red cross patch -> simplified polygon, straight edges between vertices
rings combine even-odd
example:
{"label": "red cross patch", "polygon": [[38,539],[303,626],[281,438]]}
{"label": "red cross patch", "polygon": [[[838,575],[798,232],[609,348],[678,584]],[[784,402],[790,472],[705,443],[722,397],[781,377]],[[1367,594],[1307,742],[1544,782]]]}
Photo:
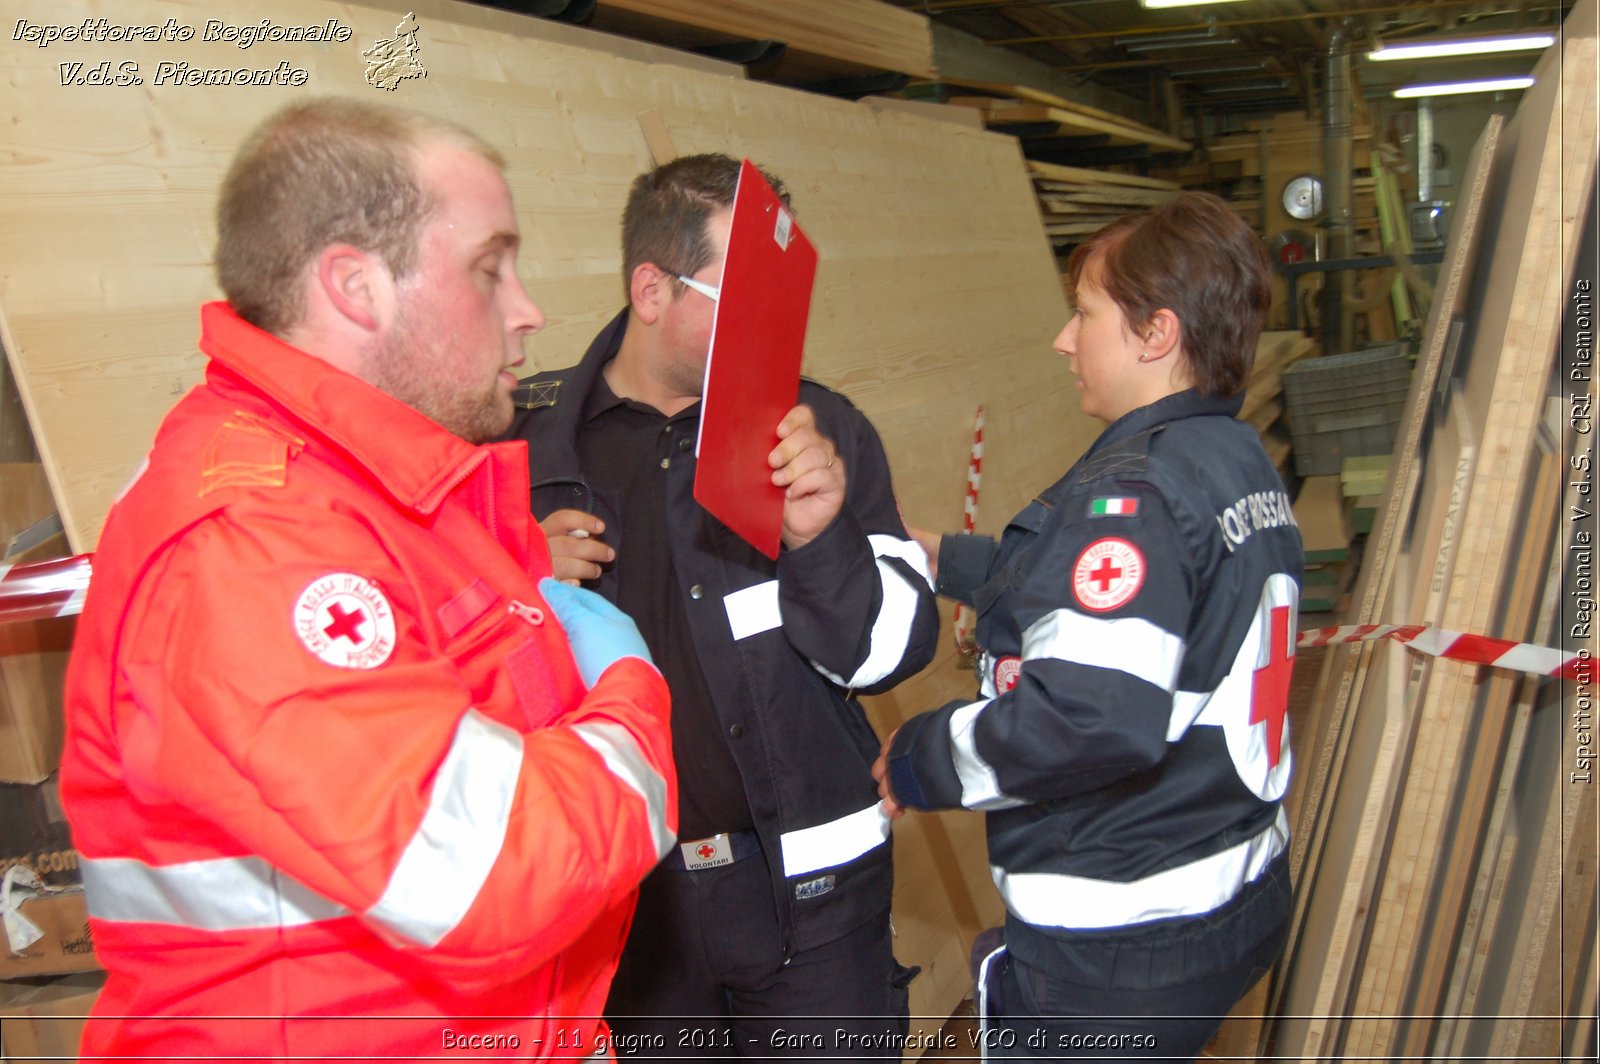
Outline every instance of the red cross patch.
{"label": "red cross patch", "polygon": [[997,694],[1005,694],[1015,687],[1020,677],[1021,663],[1020,657],[1014,656],[1006,656],[997,661],[994,670],[995,687]]}
{"label": "red cross patch", "polygon": [[1282,755],[1284,720],[1287,709],[1294,650],[1289,631],[1291,610],[1285,606],[1271,607],[1269,617],[1270,629],[1267,664],[1253,672],[1250,724],[1266,724],[1266,750],[1270,767],[1277,768]]}
{"label": "red cross patch", "polygon": [[390,604],[381,590],[365,577],[350,573],[331,573],[316,579],[301,593],[292,610],[292,621],[296,634],[309,651],[325,663],[341,668],[364,669],[376,668],[387,661],[395,649],[396,625]]}
{"label": "red cross patch", "polygon": [[1131,543],[1118,537],[1106,537],[1091,543],[1079,556],[1073,568],[1073,589],[1080,605],[1091,611],[1104,612],[1123,606],[1138,593],[1144,581],[1145,565],[1142,553]]}

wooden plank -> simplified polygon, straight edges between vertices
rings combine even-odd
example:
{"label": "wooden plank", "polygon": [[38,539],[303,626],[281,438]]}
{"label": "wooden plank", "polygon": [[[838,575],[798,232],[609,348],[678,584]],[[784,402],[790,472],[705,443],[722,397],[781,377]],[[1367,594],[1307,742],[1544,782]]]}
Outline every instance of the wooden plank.
{"label": "wooden plank", "polygon": [[1187,152],[1193,150],[1190,143],[1160,132],[1057,107],[1032,104],[1011,106],[993,106],[983,109],[990,128],[1002,129],[1010,124],[1020,126],[1042,123],[1055,125],[1057,135],[1106,135],[1112,145],[1143,144],[1162,151]]}
{"label": "wooden plank", "polygon": [[870,95],[860,99],[862,104],[875,110],[894,110],[940,121],[952,122],[974,130],[986,128],[981,115],[968,109],[948,106],[924,101],[877,95]]}
{"label": "wooden plank", "polygon": [[1341,558],[1347,553],[1350,535],[1345,519],[1342,497],[1337,476],[1326,475],[1306,477],[1293,504],[1294,517],[1300,529],[1308,561],[1339,560],[1323,556],[1336,551]]}
{"label": "wooden plank", "polygon": [[[1332,1018],[1346,1009],[1349,971],[1326,967],[1331,956],[1344,957],[1343,940],[1358,915],[1367,912],[1362,895],[1371,885],[1361,876],[1356,883],[1320,880],[1325,851],[1331,847],[1339,855],[1329,866],[1345,876],[1351,838],[1329,840],[1335,805],[1354,738],[1354,714],[1367,682],[1367,668],[1378,657],[1375,648],[1337,648],[1326,658],[1314,700],[1317,743],[1290,792],[1292,824],[1291,867],[1299,887],[1283,973],[1292,966],[1298,978],[1280,977],[1276,982],[1271,1013],[1289,1018],[1277,1022],[1283,1051],[1313,1056],[1326,1051],[1338,1033],[1337,1019],[1304,1019],[1309,1016]],[[1351,623],[1388,623],[1405,615],[1390,613],[1396,578],[1394,568],[1416,511],[1437,384],[1460,331],[1455,324],[1466,308],[1470,281],[1478,254],[1491,171],[1503,123],[1493,115],[1469,156],[1454,228],[1441,271],[1440,298],[1435,302],[1416,362],[1380,510],[1368,540],[1349,619]],[[1367,718],[1375,733],[1362,738],[1361,747],[1378,748],[1387,719],[1376,715]],[[1341,908],[1342,916],[1314,921],[1311,912],[1313,903]],[[1364,777],[1349,784],[1352,792],[1360,792],[1375,781],[1367,777],[1368,761],[1352,762]],[[1303,942],[1315,923],[1318,931]]]}
{"label": "wooden plank", "polygon": [[942,76],[938,80],[938,84],[961,87],[991,94],[996,97],[1013,99],[1069,111],[1133,127],[1158,136],[1167,136],[1163,131],[1125,116],[1079,102],[1070,100],[1055,94],[1028,86]]}
{"label": "wooden plank", "polygon": [[604,29],[609,15],[625,13],[750,40],[777,40],[793,52],[856,64],[869,69],[897,71],[925,78],[936,76],[931,28],[925,16],[872,0],[811,0],[803,5],[781,0],[719,0],[715,4],[697,0],[598,0],[595,25]]}
{"label": "wooden plank", "polygon": [[[1483,452],[1497,459],[1477,465],[1468,497],[1459,550],[1461,559],[1450,581],[1438,623],[1450,630],[1497,635],[1506,604],[1501,575],[1515,572],[1523,511],[1506,500],[1520,498],[1519,484],[1543,417],[1543,399],[1553,370],[1558,335],[1579,241],[1577,213],[1562,210],[1563,204],[1588,202],[1595,172],[1595,38],[1591,27],[1587,36],[1567,32],[1564,49],[1546,53],[1500,147],[1502,185],[1495,219],[1494,248],[1480,291],[1476,331],[1461,374],[1466,406],[1481,435]],[[1421,934],[1440,891],[1451,892],[1432,860],[1446,843],[1447,807],[1464,767],[1469,715],[1460,711],[1477,696],[1478,670],[1440,663],[1422,695],[1416,785],[1408,787],[1394,831],[1398,847],[1427,859],[1398,866],[1385,882],[1375,928],[1388,922],[1395,934],[1375,938],[1355,1009],[1374,1013],[1429,1012],[1434,983],[1408,984]],[[1372,1022],[1373,1053],[1391,1053],[1404,1029],[1398,1019]],[[1572,17],[1582,19],[1589,0]]]}
{"label": "wooden plank", "polygon": [[[1525,677],[1505,670],[1486,670],[1488,675],[1479,677],[1479,710],[1470,717],[1463,705],[1456,714],[1466,748],[1456,775],[1460,786],[1436,803],[1422,847],[1437,839],[1437,847],[1423,850],[1437,885],[1412,908],[1419,921],[1415,949],[1398,961],[1397,973],[1409,973],[1405,981],[1413,1004],[1408,1009],[1416,1018],[1402,1025],[1404,1055],[1415,1058],[1426,1054],[1438,1028],[1428,1016],[1444,1014],[1450,973],[1467,920],[1474,877],[1486,833],[1498,825],[1494,806],[1500,777],[1523,736],[1517,725],[1516,697]],[[1549,581],[1549,555],[1557,530],[1564,459],[1551,449],[1540,453],[1529,471],[1530,489],[1518,502],[1526,516],[1520,554],[1504,598],[1503,637],[1525,640],[1535,637],[1541,618],[1554,608],[1555,585]]]}
{"label": "wooden plank", "polygon": [[1044,179],[1081,184],[1110,184],[1130,187],[1178,191],[1183,187],[1176,182],[1127,174],[1076,167],[1033,160],[1028,160],[1026,164],[1029,173],[1037,179]]}
{"label": "wooden plank", "polygon": [[[1524,757],[1541,679],[1532,675],[1518,678],[1511,725],[1504,746],[1504,767],[1496,774],[1493,804],[1483,834],[1485,848],[1473,875],[1471,895],[1462,924],[1459,945],[1440,1012],[1441,1019],[1434,1040],[1437,1051],[1458,1059],[1466,1053],[1466,1039],[1471,1025],[1461,1021],[1479,1012],[1479,995],[1505,904],[1512,863],[1518,858],[1520,836],[1515,822],[1516,788],[1525,766]],[[1531,633],[1531,641],[1541,645],[1552,645],[1560,614],[1559,601],[1567,549],[1555,536],[1553,527],[1545,550],[1544,599],[1538,611],[1539,622]],[[1552,441],[1549,451],[1553,456],[1558,449]],[[1558,480],[1560,458],[1555,459]]]}
{"label": "wooden plank", "polygon": [[[1340,754],[1351,775],[1314,823],[1320,834],[1312,868],[1336,870],[1331,875],[1303,872],[1297,906],[1297,931],[1284,980],[1283,1003],[1275,1007],[1279,1051],[1294,1057],[1350,1051],[1342,1046],[1349,1036],[1363,1034],[1352,999],[1372,929],[1373,907],[1389,859],[1388,826],[1407,771],[1415,726],[1414,710],[1405,697],[1414,674],[1431,666],[1391,645],[1367,648],[1350,670],[1359,673],[1362,682],[1346,712],[1352,716]],[[1406,492],[1427,502],[1408,539],[1381,559],[1386,569],[1412,573],[1427,567],[1443,583],[1455,562],[1464,492],[1477,451],[1458,395]],[[1356,596],[1369,595],[1376,615],[1423,623],[1430,616],[1427,602],[1413,602],[1409,587],[1397,587],[1391,575],[1378,594],[1358,582]],[[1371,537],[1360,580],[1367,581],[1380,557],[1371,552]],[[1331,655],[1317,689],[1324,690],[1339,658]],[[1305,823],[1307,806],[1301,805],[1296,825]]]}

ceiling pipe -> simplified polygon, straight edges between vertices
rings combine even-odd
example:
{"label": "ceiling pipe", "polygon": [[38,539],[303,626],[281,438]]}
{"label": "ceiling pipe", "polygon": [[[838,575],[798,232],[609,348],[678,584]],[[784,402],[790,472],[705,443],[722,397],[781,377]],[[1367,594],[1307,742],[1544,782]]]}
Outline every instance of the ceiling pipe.
{"label": "ceiling pipe", "polygon": [[[1327,45],[1324,111],[1324,165],[1323,196],[1328,259],[1339,260],[1353,258],[1354,232],[1352,201],[1353,171],[1353,102],[1349,22],[1344,22],[1331,29]],[[1347,269],[1327,272],[1323,292],[1324,351],[1329,354],[1349,351],[1352,346],[1354,311],[1350,297],[1353,277]]]}

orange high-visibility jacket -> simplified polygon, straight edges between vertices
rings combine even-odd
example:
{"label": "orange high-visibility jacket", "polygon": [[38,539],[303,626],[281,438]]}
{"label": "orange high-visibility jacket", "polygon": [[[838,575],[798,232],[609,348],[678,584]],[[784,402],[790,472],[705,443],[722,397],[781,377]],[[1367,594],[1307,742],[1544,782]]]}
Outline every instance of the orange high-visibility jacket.
{"label": "orange high-visibility jacket", "polygon": [[202,309],[207,376],[165,419],[143,473],[109,514],[67,681],[68,744],[60,782],[83,870],[96,951],[109,976],[84,1038],[83,1055],[292,1057],[490,1055],[581,1057],[603,1045],[602,1007],[631,916],[636,885],[675,840],[676,802],[665,683],[648,662],[625,657],[585,691],[560,624],[535,587],[552,570],[548,549],[529,512],[525,444],[472,446],[379,390],[250,326],[219,302]]}

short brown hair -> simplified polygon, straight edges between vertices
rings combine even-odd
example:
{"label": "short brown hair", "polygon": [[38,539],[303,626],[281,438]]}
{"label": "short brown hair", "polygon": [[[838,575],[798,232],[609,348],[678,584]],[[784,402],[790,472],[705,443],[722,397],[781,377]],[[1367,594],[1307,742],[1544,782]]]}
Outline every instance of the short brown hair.
{"label": "short brown hair", "polygon": [[238,150],[223,181],[217,208],[218,240],[215,256],[216,275],[224,294],[241,317],[266,331],[280,333],[298,323],[303,312],[299,275],[309,261],[330,244],[343,243],[380,255],[396,277],[407,275],[413,265],[419,231],[435,206],[417,179],[415,151],[428,140],[443,140],[471,150],[503,169],[503,158],[473,133],[451,122],[418,113],[340,98],[319,98],[287,106],[264,121]]}
{"label": "short brown hair", "polygon": [[[707,222],[712,212],[733,206],[742,163],[724,154],[708,153],[681,157],[638,176],[632,184],[623,216],[622,233],[623,274],[625,286],[639,264],[652,263],[670,274],[691,276],[710,262],[714,255],[707,236]],[[789,193],[780,178],[761,167],[762,174],[786,206],[790,205]]]}
{"label": "short brown hair", "polygon": [[1130,327],[1138,331],[1161,309],[1170,309],[1180,322],[1184,347],[1197,391],[1209,395],[1233,395],[1244,389],[1271,301],[1268,253],[1259,238],[1225,202],[1211,193],[1184,192],[1151,212],[1116,220],[1073,251],[1068,263],[1069,286],[1076,291],[1086,267],[1095,260],[1098,284],[1122,311]]}

